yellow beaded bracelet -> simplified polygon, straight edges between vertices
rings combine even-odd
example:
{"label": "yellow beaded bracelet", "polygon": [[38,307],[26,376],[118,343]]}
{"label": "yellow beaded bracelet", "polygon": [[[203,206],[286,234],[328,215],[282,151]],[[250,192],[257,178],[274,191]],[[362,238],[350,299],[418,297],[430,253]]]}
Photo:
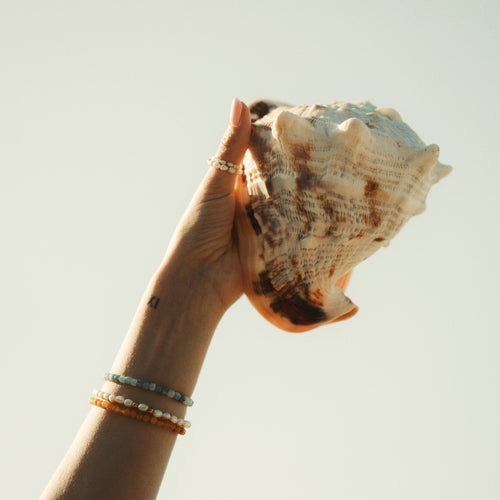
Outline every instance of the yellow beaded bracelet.
{"label": "yellow beaded bracelet", "polygon": [[93,405],[111,412],[122,414],[124,416],[138,420],[161,427],[178,434],[184,435],[186,431],[184,427],[178,425],[166,420],[162,420],[143,412],[131,408],[123,407],[118,404],[112,403],[103,399],[91,397],[88,402]]}

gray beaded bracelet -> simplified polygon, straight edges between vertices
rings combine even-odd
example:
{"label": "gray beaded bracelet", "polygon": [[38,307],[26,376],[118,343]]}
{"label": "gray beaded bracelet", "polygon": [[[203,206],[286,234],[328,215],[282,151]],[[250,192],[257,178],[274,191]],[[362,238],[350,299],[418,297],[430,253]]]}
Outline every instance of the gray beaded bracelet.
{"label": "gray beaded bracelet", "polygon": [[109,373],[104,373],[104,379],[113,382],[132,386],[162,394],[179,402],[187,406],[191,406],[195,403],[190,397],[182,394],[167,387],[156,384],[151,382],[147,382],[127,376]]}

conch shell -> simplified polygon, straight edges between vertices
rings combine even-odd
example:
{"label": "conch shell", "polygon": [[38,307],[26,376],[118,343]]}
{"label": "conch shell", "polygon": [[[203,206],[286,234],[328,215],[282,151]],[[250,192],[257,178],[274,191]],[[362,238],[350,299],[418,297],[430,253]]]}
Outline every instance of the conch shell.
{"label": "conch shell", "polygon": [[439,149],[437,145],[426,146],[393,109],[377,108],[367,101],[353,103],[333,102],[327,105],[293,106],[262,99],[249,105],[253,120],[250,144],[243,161],[245,172],[237,184],[237,214],[236,221],[245,292],[258,311],[274,325],[286,331],[299,332],[353,316],[359,309],[344,293],[351,270],[381,247],[387,245],[411,216],[421,213],[425,208],[425,199],[431,186],[449,173],[451,168],[438,162]]}

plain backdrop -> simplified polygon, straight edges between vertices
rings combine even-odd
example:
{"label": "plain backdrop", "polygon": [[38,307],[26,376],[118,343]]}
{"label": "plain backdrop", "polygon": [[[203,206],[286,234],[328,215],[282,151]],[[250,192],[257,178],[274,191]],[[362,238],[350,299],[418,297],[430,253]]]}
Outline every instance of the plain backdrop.
{"label": "plain backdrop", "polygon": [[439,144],[441,161],[454,167],[452,174],[430,190],[426,211],[409,222],[391,244],[357,267],[347,294],[361,309],[353,319],[295,336],[270,326],[243,297],[224,317],[214,337],[188,412],[193,428],[177,443],[158,498],[163,499],[497,500],[500,496],[499,188],[499,41],[500,4],[497,0],[263,1],[46,1],[0,0],[0,244],[2,391],[0,466],[2,499],[37,499],[88,412],[87,398],[109,368],[150,277],[159,264],[177,222],[198,185],[225,129],[233,95],[247,101],[266,97],[299,105],[368,99],[378,107],[394,107],[427,144]]}

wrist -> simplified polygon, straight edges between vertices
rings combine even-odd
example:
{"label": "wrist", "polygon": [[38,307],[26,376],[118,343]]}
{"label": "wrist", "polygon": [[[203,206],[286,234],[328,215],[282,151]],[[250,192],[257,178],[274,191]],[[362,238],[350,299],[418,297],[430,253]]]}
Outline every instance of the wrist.
{"label": "wrist", "polygon": [[163,300],[163,308],[159,307],[161,302],[158,302],[157,310],[162,310],[163,314],[168,310],[170,314],[189,316],[195,323],[204,322],[216,326],[228,308],[214,286],[211,278],[209,266],[200,265],[194,266],[185,265],[181,259],[170,258],[161,264],[151,279],[146,295],[150,292]]}
{"label": "wrist", "polygon": [[[123,374],[173,387],[181,393],[191,395],[193,391],[214,331],[225,310],[204,281],[202,272],[198,273],[190,272],[170,261],[161,265],[153,276],[142,298],[128,333],[111,369],[113,373]],[[152,395],[152,403],[159,398]]]}

